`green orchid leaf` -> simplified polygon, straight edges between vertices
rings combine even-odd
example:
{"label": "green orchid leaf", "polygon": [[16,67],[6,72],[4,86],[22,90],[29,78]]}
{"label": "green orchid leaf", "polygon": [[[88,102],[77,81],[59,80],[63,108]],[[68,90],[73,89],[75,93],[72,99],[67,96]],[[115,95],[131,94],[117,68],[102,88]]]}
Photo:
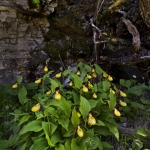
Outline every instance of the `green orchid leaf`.
{"label": "green orchid leaf", "polygon": [[85,97],[81,96],[80,97],[80,105],[79,109],[84,119],[85,118],[88,116],[88,115],[91,109],[90,103],[89,102]]}

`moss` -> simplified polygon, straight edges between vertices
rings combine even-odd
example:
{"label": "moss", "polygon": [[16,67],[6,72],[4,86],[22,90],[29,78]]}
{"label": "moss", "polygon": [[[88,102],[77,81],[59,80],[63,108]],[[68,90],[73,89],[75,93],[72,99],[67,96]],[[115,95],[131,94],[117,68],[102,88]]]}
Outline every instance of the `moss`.
{"label": "moss", "polygon": [[40,6],[40,0],[28,0],[29,6],[31,8],[39,8]]}
{"label": "moss", "polygon": [[62,18],[54,18],[50,20],[51,27],[49,32],[46,36],[46,41],[50,43],[46,45],[46,51],[50,56],[50,57],[56,59],[54,60],[59,59],[58,55],[58,51],[64,61],[67,59],[68,59],[68,56],[65,56],[69,54],[69,59],[70,58],[73,59],[78,59],[82,57],[89,59],[91,52],[90,47],[92,44],[92,42],[91,35],[87,35],[86,31],[83,28],[83,23],[87,23],[86,22],[85,16],[87,12],[93,12],[95,7],[94,8],[95,4],[91,4],[93,5],[88,5],[80,7],[78,7],[78,6],[71,9],[67,9],[60,12],[63,13],[61,12],[65,13],[63,17],[61,13],[61,17]]}

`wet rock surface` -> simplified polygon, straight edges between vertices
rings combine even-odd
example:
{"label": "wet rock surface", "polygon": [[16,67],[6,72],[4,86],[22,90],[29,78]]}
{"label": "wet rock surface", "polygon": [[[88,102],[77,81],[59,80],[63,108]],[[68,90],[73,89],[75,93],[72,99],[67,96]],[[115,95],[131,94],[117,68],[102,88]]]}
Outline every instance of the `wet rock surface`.
{"label": "wet rock surface", "polygon": [[[21,1],[17,0],[11,1],[7,1],[3,0],[5,1],[0,1],[0,55],[0,60],[1,58],[0,65],[0,83],[14,83],[19,75],[23,75],[24,77],[24,81],[27,81],[27,76],[30,72],[30,68],[31,68],[36,64],[37,66],[37,62],[31,63],[33,59],[34,55],[33,56],[31,55],[35,52],[42,52],[45,47],[44,37],[47,32],[48,32],[50,24],[49,23],[47,18],[45,17],[41,17],[28,15],[18,11],[18,6],[22,6],[21,10],[22,9],[28,9],[28,6],[27,1]],[[46,60],[48,56],[42,57],[42,54],[41,57],[37,58],[39,63],[39,64],[45,60]]]}

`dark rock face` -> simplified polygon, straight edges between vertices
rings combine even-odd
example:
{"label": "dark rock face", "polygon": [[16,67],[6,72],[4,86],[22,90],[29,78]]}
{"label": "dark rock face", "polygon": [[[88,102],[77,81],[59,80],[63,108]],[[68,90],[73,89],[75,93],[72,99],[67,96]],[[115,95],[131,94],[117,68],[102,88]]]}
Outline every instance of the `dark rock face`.
{"label": "dark rock face", "polygon": [[[28,5],[28,1],[26,0],[0,0],[0,60],[1,58],[0,65],[0,83],[14,83],[19,75],[23,75],[24,79],[24,81],[27,81],[27,76],[30,72],[30,68],[31,68],[35,65],[39,65],[39,64],[44,62],[48,57],[47,53],[43,54],[43,50],[45,47],[44,37],[47,32],[48,32],[50,24],[49,23],[47,18],[45,17],[41,17],[37,16],[27,15],[29,13],[24,13],[25,11],[28,12],[29,7]],[[34,52],[44,55],[40,55],[40,57],[35,57],[35,62],[33,62]]]}

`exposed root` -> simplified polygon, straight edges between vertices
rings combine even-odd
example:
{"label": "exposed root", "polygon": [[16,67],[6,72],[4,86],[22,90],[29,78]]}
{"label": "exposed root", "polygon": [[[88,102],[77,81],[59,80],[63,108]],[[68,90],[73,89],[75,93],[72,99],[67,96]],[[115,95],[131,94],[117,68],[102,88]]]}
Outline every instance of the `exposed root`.
{"label": "exposed root", "polygon": [[131,33],[133,37],[132,39],[132,43],[134,48],[134,52],[138,52],[140,49],[141,44],[140,39],[140,35],[136,27],[127,19],[123,18],[122,21],[126,26],[130,34]]}

